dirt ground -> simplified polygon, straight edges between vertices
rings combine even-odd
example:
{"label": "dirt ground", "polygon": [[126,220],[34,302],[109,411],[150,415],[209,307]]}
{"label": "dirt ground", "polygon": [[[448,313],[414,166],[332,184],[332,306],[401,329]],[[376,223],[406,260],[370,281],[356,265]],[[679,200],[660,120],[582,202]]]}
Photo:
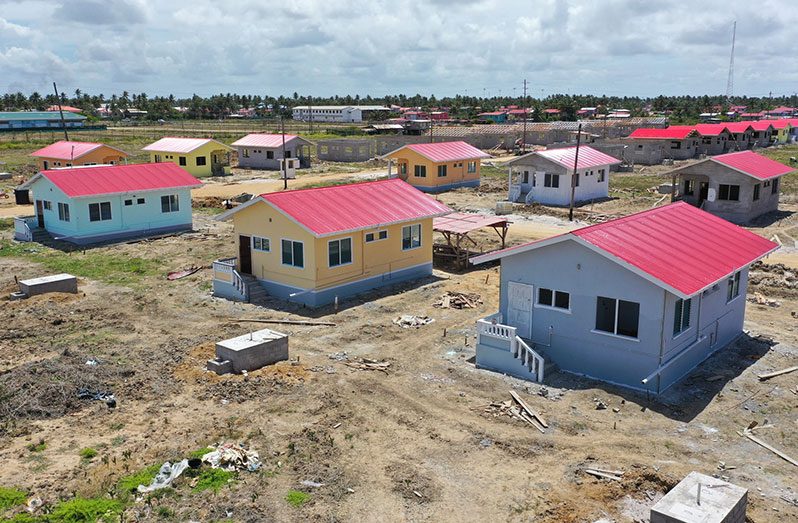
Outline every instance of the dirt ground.
{"label": "dirt ground", "polygon": [[[798,372],[760,382],[756,375],[795,365],[798,358],[798,252],[790,241],[795,207],[788,204],[782,216],[755,230],[766,236],[778,235],[786,247],[752,272],[749,299],[756,291],[779,305],[748,304],[746,334],[733,346],[720,351],[662,397],[655,398],[561,372],[551,373],[542,386],[474,368],[475,320],[498,310],[498,267],[481,267],[466,273],[439,269],[427,280],[371,292],[344,302],[338,313],[329,307],[314,311],[273,299],[266,308],[211,297],[209,264],[215,259],[236,254],[230,225],[195,212],[195,233],[93,249],[117,257],[141,257],[156,263],[159,270],[126,287],[81,277],[79,295],[46,295],[20,301],[7,301],[15,279],[43,275],[44,269],[24,256],[0,256],[0,486],[15,486],[42,499],[46,507],[68,497],[122,496],[115,485],[122,476],[219,442],[241,442],[258,451],[264,465],[258,473],[240,472],[216,493],[195,493],[182,477],[173,492],[128,504],[124,521],[537,521],[544,522],[647,521],[648,508],[692,469],[713,474],[749,489],[749,522],[798,521],[796,467],[737,434],[753,420],[770,427],[756,432],[760,438],[794,457],[798,454]],[[290,335],[290,361],[246,375],[219,377],[203,369],[216,341],[264,327],[244,320],[254,318],[324,320],[336,326],[271,326]],[[661,196],[639,191],[577,211],[578,223],[567,222],[563,210],[518,206],[512,216],[509,244],[550,236],[618,213],[651,207]],[[544,435],[526,423],[484,412],[486,404],[508,400],[513,389],[546,418],[549,428]],[[463,190],[443,194],[439,198],[455,209],[488,212],[502,196],[501,183],[489,179],[478,192]],[[245,172],[233,184],[209,183],[197,197],[208,198],[260,192],[280,181]],[[441,309],[432,306],[446,291],[477,293],[483,299],[476,309]],[[113,391],[118,403],[115,409],[75,396],[81,387]],[[402,329],[392,321],[401,314],[429,315],[435,322],[417,329]],[[625,471],[621,481],[599,480],[582,472],[588,466]],[[386,372],[362,370],[345,365],[362,357],[391,363]],[[205,268],[185,279],[166,281],[165,272],[193,265]],[[311,498],[299,507],[285,501],[290,490],[305,491]],[[476,234],[481,250],[497,248],[494,232]],[[80,458],[79,451],[90,446],[99,452],[93,459]],[[371,176],[367,173],[333,173],[322,178]]]}

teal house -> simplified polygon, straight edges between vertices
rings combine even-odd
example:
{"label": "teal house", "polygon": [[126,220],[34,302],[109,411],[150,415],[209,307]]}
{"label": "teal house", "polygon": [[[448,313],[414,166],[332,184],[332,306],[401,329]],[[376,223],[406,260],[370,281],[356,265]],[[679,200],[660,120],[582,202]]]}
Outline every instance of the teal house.
{"label": "teal house", "polygon": [[31,190],[36,216],[15,218],[15,239],[29,241],[46,236],[83,245],[192,229],[191,189],[201,186],[201,182],[174,163],[159,163],[107,166],[81,167],[41,171],[19,188]]}
{"label": "teal house", "polygon": [[[62,124],[60,112],[44,111],[35,112],[31,111],[15,111],[13,112],[0,112],[0,130],[32,130],[61,128]],[[87,118],[82,115],[64,111],[63,116],[63,125],[69,128],[78,128],[83,127]]]}

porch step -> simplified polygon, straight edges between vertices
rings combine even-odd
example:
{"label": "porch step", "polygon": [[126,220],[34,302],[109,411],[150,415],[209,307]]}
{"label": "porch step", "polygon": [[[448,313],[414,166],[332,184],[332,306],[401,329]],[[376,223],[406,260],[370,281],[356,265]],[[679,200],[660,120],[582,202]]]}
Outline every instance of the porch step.
{"label": "porch step", "polygon": [[254,276],[243,274],[240,276],[247,286],[248,302],[257,305],[264,305],[269,296],[268,292],[258,281]]}
{"label": "porch step", "polygon": [[32,238],[33,242],[39,243],[48,247],[60,250],[68,251],[76,249],[76,246],[72,243],[56,239],[45,229],[39,228],[31,229]]}

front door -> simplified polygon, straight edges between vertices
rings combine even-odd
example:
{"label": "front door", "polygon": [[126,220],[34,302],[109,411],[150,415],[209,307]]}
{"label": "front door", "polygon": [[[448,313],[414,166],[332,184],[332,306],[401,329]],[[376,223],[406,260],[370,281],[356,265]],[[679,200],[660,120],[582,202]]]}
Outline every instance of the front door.
{"label": "front door", "polygon": [[249,236],[241,235],[239,237],[239,256],[240,266],[239,271],[243,274],[252,274],[251,247],[251,240]]}
{"label": "front door", "polygon": [[699,188],[700,188],[699,193],[699,204],[708,198],[709,183],[707,182],[701,182]]}
{"label": "front door", "polygon": [[517,282],[508,282],[508,325],[517,328],[517,335],[523,338],[530,339],[531,334],[533,303],[533,286]]}
{"label": "front door", "polygon": [[39,200],[36,200],[36,212],[38,223],[38,228],[44,228],[45,226],[43,208],[43,201]]}

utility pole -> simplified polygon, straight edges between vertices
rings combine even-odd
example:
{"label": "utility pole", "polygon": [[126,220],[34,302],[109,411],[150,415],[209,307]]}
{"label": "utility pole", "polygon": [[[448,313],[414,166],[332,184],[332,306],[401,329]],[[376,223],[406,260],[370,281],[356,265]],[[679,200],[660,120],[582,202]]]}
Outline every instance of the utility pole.
{"label": "utility pole", "polygon": [[284,116],[281,115],[280,121],[282,140],[282,162],[283,170],[284,190],[288,190],[287,177],[287,167],[286,156],[285,139]]}
{"label": "utility pole", "polygon": [[581,134],[582,126],[581,122],[578,126],[577,142],[575,150],[574,168],[571,180],[571,191],[570,195],[569,216],[569,221],[573,221],[574,207],[575,193],[576,181],[578,174],[577,170],[580,144],[581,140]]}
{"label": "utility pole", "polygon": [[523,132],[521,148],[521,155],[525,154],[525,150],[527,138],[527,120],[528,116],[527,105],[528,107],[527,98],[527,81],[528,80],[524,79],[523,84],[523,101],[522,105],[523,113]]}
{"label": "utility pole", "polygon": [[58,104],[60,116],[61,125],[63,130],[66,142],[70,140],[69,139],[68,134],[65,122],[62,108],[59,93],[56,86],[55,82],[53,84],[54,89],[56,98],[56,103]]}

